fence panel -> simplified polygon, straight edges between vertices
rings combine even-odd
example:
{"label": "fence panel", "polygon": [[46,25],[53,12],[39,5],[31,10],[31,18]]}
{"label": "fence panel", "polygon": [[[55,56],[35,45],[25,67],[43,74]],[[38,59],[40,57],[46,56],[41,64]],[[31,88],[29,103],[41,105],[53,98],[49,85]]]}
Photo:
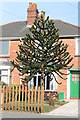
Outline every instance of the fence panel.
{"label": "fence panel", "polygon": [[30,112],[28,111],[34,112],[32,111],[37,112],[40,113],[38,112],[43,112],[44,102],[44,87],[42,87],[41,91],[39,86],[37,91],[35,86],[35,89],[33,86],[31,90],[29,85],[29,87],[21,85],[12,85],[8,86],[3,86],[3,93],[2,106],[2,110],[7,110],[5,111],[10,110],[8,111],[12,110],[13,112],[13,110],[17,111],[15,110],[22,111],[26,111]]}

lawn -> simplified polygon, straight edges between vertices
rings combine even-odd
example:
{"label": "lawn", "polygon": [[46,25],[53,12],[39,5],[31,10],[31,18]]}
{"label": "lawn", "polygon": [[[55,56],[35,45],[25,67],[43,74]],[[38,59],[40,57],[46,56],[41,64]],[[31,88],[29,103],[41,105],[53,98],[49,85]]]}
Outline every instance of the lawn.
{"label": "lawn", "polygon": [[[54,106],[49,105],[49,100],[44,100],[44,108],[43,109],[44,113],[47,112],[49,112],[67,103],[68,102],[63,101],[59,101],[59,100],[56,102],[55,102]],[[23,112],[25,109],[25,101],[23,101]],[[28,112],[28,100],[26,103],[26,109]],[[20,111],[22,108],[22,101],[20,101]],[[12,101],[10,104],[10,108],[12,111]],[[39,110],[41,113],[41,103],[39,106]],[[15,103],[14,101],[13,110],[15,110]],[[36,103],[36,110],[37,112],[37,107],[38,105],[36,101]],[[30,107],[30,112],[31,110],[31,101],[29,107],[30,105],[29,109]],[[16,107],[18,111],[18,101],[17,103],[17,106]],[[34,102],[33,104],[33,112],[34,110]],[[9,107],[9,103],[8,106],[6,107]],[[6,105],[5,103],[4,106]]]}
{"label": "lawn", "polygon": [[69,102],[63,101],[58,100],[56,103],[55,101],[55,104],[53,106],[49,105],[49,100],[45,100],[44,103],[44,112],[49,112],[65,104]]}

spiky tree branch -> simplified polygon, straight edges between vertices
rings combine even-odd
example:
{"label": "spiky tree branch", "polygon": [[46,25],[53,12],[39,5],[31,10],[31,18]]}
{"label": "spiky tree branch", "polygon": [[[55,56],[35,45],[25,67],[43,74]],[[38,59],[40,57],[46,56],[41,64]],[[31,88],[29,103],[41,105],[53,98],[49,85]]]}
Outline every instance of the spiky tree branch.
{"label": "spiky tree branch", "polygon": [[[44,84],[44,80],[45,76],[49,75],[51,76],[52,74],[54,78],[57,83],[60,84],[59,80],[58,82],[54,74],[55,73],[62,79],[67,79],[62,76],[66,75],[68,75],[60,71],[63,69],[66,70],[71,68],[73,65],[68,64],[72,61],[73,58],[69,54],[69,52],[67,52],[68,45],[63,43],[64,42],[59,39],[59,34],[58,32],[59,30],[55,28],[54,22],[51,19],[50,21],[48,16],[46,20],[43,20],[43,18],[39,19],[41,20],[35,20],[34,24],[30,29],[30,34],[26,34],[25,38],[23,40],[23,44],[19,45],[19,52],[17,52],[17,56],[15,60],[16,61],[12,61],[13,65],[24,75],[26,76],[23,80],[27,80],[27,81],[31,80],[33,76],[39,72],[40,74],[41,72],[41,77],[42,85]],[[27,76],[27,75],[29,72],[30,74]]]}

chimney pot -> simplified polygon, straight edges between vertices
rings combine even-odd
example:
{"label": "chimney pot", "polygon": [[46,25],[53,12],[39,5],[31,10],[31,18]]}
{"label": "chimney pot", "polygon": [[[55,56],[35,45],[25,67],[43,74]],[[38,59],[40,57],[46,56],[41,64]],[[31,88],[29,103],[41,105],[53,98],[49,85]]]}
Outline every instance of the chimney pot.
{"label": "chimney pot", "polygon": [[35,3],[33,3],[33,8],[37,9],[37,4]]}
{"label": "chimney pot", "polygon": [[33,7],[32,6],[32,2],[29,2],[29,8]]}

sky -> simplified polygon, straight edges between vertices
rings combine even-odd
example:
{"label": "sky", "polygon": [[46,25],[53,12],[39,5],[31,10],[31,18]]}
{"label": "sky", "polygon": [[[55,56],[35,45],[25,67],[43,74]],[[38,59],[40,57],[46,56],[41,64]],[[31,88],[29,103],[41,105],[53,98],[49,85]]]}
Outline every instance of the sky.
{"label": "sky", "polygon": [[[46,17],[49,16],[51,20],[52,19],[55,19],[62,20],[69,23],[76,25],[79,25],[79,7],[80,9],[79,4],[79,2],[66,2],[65,0],[61,2],[51,2],[53,1],[49,2],[50,1],[46,2],[40,2],[36,1],[35,3],[37,4],[37,7],[39,11],[45,11],[46,13]],[[0,25],[9,23],[10,22],[23,21],[27,20],[27,9],[29,5],[29,1],[23,2],[6,2],[3,0],[5,2],[1,2],[0,5]]]}

